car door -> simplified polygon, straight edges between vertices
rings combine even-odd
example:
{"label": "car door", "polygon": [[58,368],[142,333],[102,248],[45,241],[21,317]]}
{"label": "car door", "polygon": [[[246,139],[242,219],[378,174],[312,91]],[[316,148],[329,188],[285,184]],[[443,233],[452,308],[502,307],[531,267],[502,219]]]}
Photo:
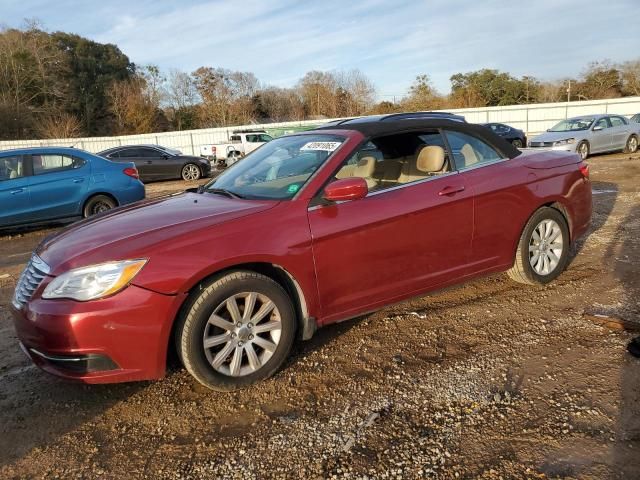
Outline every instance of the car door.
{"label": "car door", "polygon": [[31,180],[30,193],[30,199],[34,221],[71,217],[80,215],[82,203],[88,190],[91,170],[90,165],[86,160],[70,155],[51,152],[27,156],[32,165],[33,176]]}
{"label": "car door", "polygon": [[[426,134],[422,132],[373,139],[351,158],[334,174],[334,178],[346,178],[341,169],[347,169],[347,176],[363,177],[371,190],[365,199],[326,205],[322,204],[310,206],[308,214],[319,294],[324,318],[329,322],[399,299],[407,297],[464,275],[470,251],[473,221],[473,202],[470,189],[466,189],[460,174],[451,170],[448,154],[444,153],[446,166],[435,175],[412,171],[417,163],[416,147],[432,146],[445,148],[437,131]],[[371,143],[381,150],[372,154]]]}
{"label": "car door", "polygon": [[260,134],[247,134],[245,138],[246,141],[245,146],[245,155],[253,151],[263,144],[260,138]]}
{"label": "car door", "polygon": [[131,147],[127,148],[123,148],[117,152],[117,157],[109,157],[116,161],[129,163],[130,162],[134,163],[139,173],[140,179],[143,181],[153,180],[153,175],[150,169],[150,165],[143,156],[139,148],[135,147]]}
{"label": "car door", "polygon": [[611,150],[620,150],[625,148],[628,138],[631,132],[628,122],[625,118],[618,116],[610,116],[609,119],[611,126],[611,140],[612,138],[611,146]]}
{"label": "car door", "polygon": [[470,272],[475,273],[502,269],[513,260],[514,248],[521,233],[521,229],[530,214],[529,195],[530,171],[522,167],[518,158],[510,159],[496,149],[477,137],[461,132],[445,130],[444,134],[452,150],[457,168],[464,184],[473,190],[474,199],[473,203],[474,223],[470,264]]}
{"label": "car door", "polygon": [[0,227],[4,227],[29,222],[31,218],[30,191],[30,176],[27,175],[26,166],[26,162],[23,155],[4,155],[0,157]]}
{"label": "car door", "polygon": [[595,153],[607,151],[611,149],[612,141],[612,135],[611,126],[608,117],[602,117],[597,120],[592,128],[589,140],[590,144],[590,152]]}
{"label": "car door", "polygon": [[172,161],[175,157],[158,149],[150,147],[139,147],[138,152],[150,180],[159,180],[172,178],[176,178],[178,174],[179,168],[175,161]]}

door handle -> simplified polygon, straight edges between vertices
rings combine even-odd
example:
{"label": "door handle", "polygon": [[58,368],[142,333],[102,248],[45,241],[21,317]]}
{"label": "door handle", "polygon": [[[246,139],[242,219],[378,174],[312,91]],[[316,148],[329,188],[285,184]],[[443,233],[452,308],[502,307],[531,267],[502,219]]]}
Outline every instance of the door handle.
{"label": "door handle", "polygon": [[16,189],[9,192],[13,195],[21,193],[22,193],[26,190],[23,188],[18,188],[20,189]]}
{"label": "door handle", "polygon": [[458,186],[448,186],[441,190],[438,194],[441,196],[447,196],[456,194],[465,190],[465,187],[462,185]]}
{"label": "door handle", "polygon": [[73,181],[73,183],[82,183],[84,180],[84,178],[74,178]]}
{"label": "door handle", "polygon": [[146,164],[150,164],[154,163],[150,160],[146,161]]}

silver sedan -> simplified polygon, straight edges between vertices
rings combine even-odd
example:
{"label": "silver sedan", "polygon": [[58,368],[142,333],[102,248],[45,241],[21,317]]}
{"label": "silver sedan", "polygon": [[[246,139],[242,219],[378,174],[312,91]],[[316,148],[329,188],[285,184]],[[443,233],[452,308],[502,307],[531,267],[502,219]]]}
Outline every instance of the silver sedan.
{"label": "silver sedan", "polygon": [[630,153],[637,151],[640,134],[640,124],[631,122],[625,117],[618,115],[600,114],[602,115],[592,115],[570,118],[562,121],[546,132],[531,139],[527,146],[531,148],[543,148],[553,150],[568,151],[578,153],[584,161],[591,154],[620,150]]}

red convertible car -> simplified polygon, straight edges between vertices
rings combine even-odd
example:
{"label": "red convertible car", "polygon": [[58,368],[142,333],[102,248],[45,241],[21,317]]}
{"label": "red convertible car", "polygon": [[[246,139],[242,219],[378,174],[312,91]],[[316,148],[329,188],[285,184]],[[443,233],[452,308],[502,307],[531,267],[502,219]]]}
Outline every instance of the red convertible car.
{"label": "red convertible car", "polygon": [[15,326],[23,348],[36,364],[53,374],[90,383],[101,383],[161,378],[164,374],[169,349],[175,348],[186,369],[199,381],[212,389],[232,390],[269,377],[281,366],[296,340],[310,338],[318,327],[365,314],[389,304],[495,272],[507,271],[515,281],[540,285],[555,279],[567,266],[570,244],[587,231],[591,220],[591,188],[587,166],[577,154],[561,152],[523,153],[484,127],[468,124],[461,117],[424,113],[368,117],[334,122],[316,130],[274,139],[199,189],[123,207],[70,227],[43,241],[34,253],[18,283],[13,301]]}

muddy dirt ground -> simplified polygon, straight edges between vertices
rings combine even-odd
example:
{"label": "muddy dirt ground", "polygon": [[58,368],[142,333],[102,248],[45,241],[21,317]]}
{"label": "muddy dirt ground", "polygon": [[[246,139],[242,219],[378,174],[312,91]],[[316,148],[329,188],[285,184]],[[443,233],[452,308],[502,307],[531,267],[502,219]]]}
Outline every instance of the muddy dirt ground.
{"label": "muddy dirt ground", "polygon": [[[211,392],[198,385],[178,364],[172,366],[165,380],[145,383],[92,386],[65,383],[34,368],[19,349],[7,309],[15,281],[32,250],[52,228],[0,238],[0,478],[147,478],[170,479],[228,478],[583,478],[587,479],[640,478],[640,361],[627,354],[624,347],[633,336],[632,324],[640,325],[640,157],[619,154],[590,158],[594,195],[594,225],[567,272],[550,286],[533,288],[513,283],[504,275],[493,276],[379,311],[372,315],[323,329],[311,341],[301,344],[277,376],[249,390],[228,394]],[[149,185],[149,196],[185,189],[183,181]]]}

